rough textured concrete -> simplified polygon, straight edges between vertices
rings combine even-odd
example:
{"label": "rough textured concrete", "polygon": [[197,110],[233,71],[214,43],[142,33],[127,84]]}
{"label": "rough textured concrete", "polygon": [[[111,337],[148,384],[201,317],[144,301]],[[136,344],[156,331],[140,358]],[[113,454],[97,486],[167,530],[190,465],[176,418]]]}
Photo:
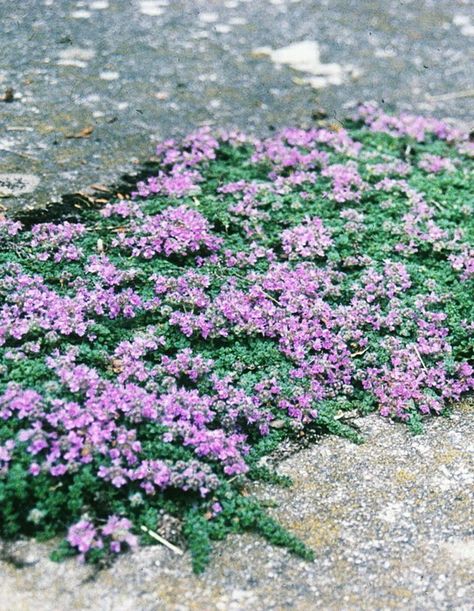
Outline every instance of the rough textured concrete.
{"label": "rough textured concrete", "polygon": [[[208,123],[264,133],[276,126],[311,123],[312,114],[320,105],[337,118],[345,115],[350,105],[370,98],[399,109],[408,108],[473,122],[472,90],[474,71],[474,12],[471,0],[187,0],[180,1],[162,0],[0,0],[0,98],[0,174],[34,174],[42,180],[30,193],[20,191],[18,197],[7,197],[13,182],[0,179],[0,204],[11,207],[41,205],[99,182],[108,184],[149,156],[155,140]],[[331,85],[319,91],[302,84],[302,74],[271,62],[267,56],[252,56],[252,49],[265,46],[275,49],[305,39],[319,42],[322,63],[338,63],[342,70],[352,66],[340,85]]]}
{"label": "rough textured concrete", "polygon": [[264,500],[277,502],[278,507],[268,510],[315,549],[317,557],[314,563],[304,562],[252,535],[233,537],[217,545],[211,566],[202,577],[192,575],[188,555],[181,558],[162,547],[150,547],[119,559],[113,567],[93,576],[90,569],[69,561],[57,566],[46,559],[50,546],[26,542],[16,543],[9,551],[14,558],[28,565],[21,570],[4,561],[0,562],[1,606],[4,611],[65,609],[132,610],[202,610],[291,609],[446,610],[471,611],[474,598],[473,476],[474,458],[474,405],[465,403],[450,419],[431,420],[423,436],[413,437],[404,426],[393,424],[375,416],[354,420],[368,441],[360,447],[340,438],[328,437],[283,461],[279,470],[295,479],[291,490],[259,485],[250,490]]}

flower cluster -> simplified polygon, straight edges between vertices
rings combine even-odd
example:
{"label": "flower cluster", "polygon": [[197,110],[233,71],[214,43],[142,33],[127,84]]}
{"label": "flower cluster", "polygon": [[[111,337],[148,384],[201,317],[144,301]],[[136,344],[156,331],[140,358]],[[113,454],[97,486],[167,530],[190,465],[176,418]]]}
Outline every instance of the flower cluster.
{"label": "flower cluster", "polygon": [[390,115],[386,113],[375,103],[367,103],[360,106],[356,114],[356,118],[361,119],[375,132],[383,132],[397,137],[404,136],[408,136],[419,142],[424,142],[429,134],[434,134],[438,139],[451,141],[458,140],[465,140],[466,134],[442,121],[431,117],[426,117],[404,113],[397,116]]}
{"label": "flower cluster", "polygon": [[36,255],[39,260],[44,261],[51,258],[57,263],[65,259],[70,260],[76,260],[80,259],[83,253],[82,249],[76,246],[75,240],[86,232],[86,227],[81,223],[71,223],[67,221],[61,224],[47,223],[34,225],[31,230],[31,245],[37,253]]}
{"label": "flower cluster", "polygon": [[83,561],[86,555],[90,550],[97,549],[101,549],[108,544],[111,552],[116,554],[125,549],[133,549],[138,545],[137,537],[131,533],[132,523],[126,518],[121,518],[115,515],[111,515],[102,527],[96,528],[92,522],[85,518],[74,524],[68,529],[67,540],[71,546],[80,552],[79,559]]}
{"label": "flower cluster", "polygon": [[467,280],[474,277],[474,248],[466,246],[459,252],[448,257],[450,261],[452,266],[456,271],[461,272],[460,277],[462,281]]}
{"label": "flower cluster", "polygon": [[116,265],[105,255],[93,255],[88,258],[85,268],[85,271],[93,274],[97,274],[105,286],[117,286],[132,281],[138,272],[138,270],[134,269],[124,270],[118,269]]}
{"label": "flower cluster", "polygon": [[200,166],[214,159],[219,143],[211,134],[209,128],[204,127],[187,137],[179,148],[174,140],[168,140],[158,146],[156,151],[165,169],[146,181],[142,181],[137,184],[137,191],[134,196],[147,197],[151,195],[164,195],[169,197],[180,198],[190,194],[199,192],[199,183],[203,178],[196,166]]}
{"label": "flower cluster", "polygon": [[123,219],[127,218],[136,217],[143,217],[143,211],[138,203],[130,200],[123,200],[116,203],[108,203],[102,208],[100,212],[101,216],[105,218],[118,217]]}
{"label": "flower cluster", "polygon": [[453,171],[455,168],[453,162],[448,158],[442,157],[438,155],[428,154],[423,154],[417,166],[429,173],[437,173],[447,171]]}
{"label": "flower cluster", "polygon": [[282,246],[285,253],[290,259],[324,257],[325,252],[331,246],[332,241],[329,233],[319,218],[307,218],[305,222],[291,229],[284,230],[281,235],[282,237]]}
{"label": "flower cluster", "polygon": [[4,445],[0,445],[0,476],[4,475],[7,473],[12,456],[12,451],[15,446],[15,442],[10,438]]}
{"label": "flower cluster", "polygon": [[162,253],[168,256],[172,254],[185,255],[189,252],[197,252],[203,249],[214,251],[218,250],[222,242],[221,238],[212,234],[208,221],[197,211],[184,205],[177,207],[169,207],[159,214],[145,217],[131,224],[129,233],[119,233],[112,243],[113,248],[117,246],[131,250],[133,256],[148,259]]}
{"label": "flower cluster", "polygon": [[359,201],[364,187],[364,183],[357,170],[357,166],[352,162],[344,164],[334,164],[327,167],[322,171],[322,176],[327,176],[332,178],[333,187],[332,192],[327,195],[339,203],[344,203],[350,201]]}
{"label": "flower cluster", "polygon": [[90,323],[87,316],[87,303],[79,296],[70,297],[61,295],[47,286],[39,275],[32,276],[23,272],[21,267],[14,264],[8,268],[10,272],[5,274],[0,280],[0,294],[2,298],[2,305],[0,309],[0,346],[9,338],[17,340],[37,332],[43,333],[49,331],[57,332],[66,335],[84,336]]}
{"label": "flower cluster", "polygon": [[380,163],[372,164],[368,166],[368,170],[373,174],[379,176],[407,176],[412,172],[412,168],[410,164],[404,161],[396,160],[391,160],[384,162]]}
{"label": "flower cluster", "polygon": [[0,243],[5,242],[9,240],[20,232],[23,226],[21,222],[6,218],[0,215]]}

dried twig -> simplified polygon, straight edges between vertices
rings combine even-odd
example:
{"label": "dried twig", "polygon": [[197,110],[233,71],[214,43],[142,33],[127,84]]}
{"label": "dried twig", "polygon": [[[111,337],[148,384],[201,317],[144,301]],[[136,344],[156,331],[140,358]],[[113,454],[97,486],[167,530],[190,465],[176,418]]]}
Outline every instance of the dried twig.
{"label": "dried twig", "polygon": [[183,555],[184,553],[182,550],[165,539],[160,535],[154,531],[143,525],[141,525],[141,529],[145,532],[150,536],[175,553],[179,555]]}
{"label": "dried twig", "polygon": [[414,345],[414,350],[417,356],[421,363],[424,370],[427,371],[427,368],[417,347],[418,346]]}
{"label": "dried twig", "polygon": [[442,205],[438,202],[432,199],[430,203],[435,206],[438,210],[443,211],[444,211],[444,209]]}
{"label": "dried twig", "polygon": [[66,140],[67,139],[81,139],[90,137],[94,130],[94,128],[90,126],[88,126],[76,133],[69,133],[65,135]]}
{"label": "dried twig", "polygon": [[352,357],[360,356],[364,354],[369,350],[369,346],[368,346],[364,349],[351,354]]}
{"label": "dried twig", "polygon": [[470,89],[454,92],[450,92],[443,94],[436,95],[432,95],[428,94],[428,98],[434,101],[446,101],[459,98],[468,97],[474,97],[474,88]]}
{"label": "dried twig", "polygon": [[90,188],[96,191],[98,191],[106,193],[110,193],[112,192],[107,186],[97,183],[93,183],[95,184],[90,185]]}
{"label": "dried twig", "polygon": [[26,159],[30,159],[37,160],[38,158],[33,155],[22,152],[16,151],[4,146],[2,146],[1,148],[0,146],[0,150],[6,151],[8,153],[13,154]]}

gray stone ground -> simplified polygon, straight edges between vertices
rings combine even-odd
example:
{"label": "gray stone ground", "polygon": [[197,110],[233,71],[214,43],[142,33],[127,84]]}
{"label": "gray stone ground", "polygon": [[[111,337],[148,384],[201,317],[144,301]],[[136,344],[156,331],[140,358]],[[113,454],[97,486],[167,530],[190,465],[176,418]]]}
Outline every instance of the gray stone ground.
{"label": "gray stone ground", "polygon": [[91,569],[77,564],[73,559],[57,566],[46,558],[51,546],[21,541],[7,550],[16,560],[27,564],[22,570],[0,560],[1,607],[3,611],[47,611],[59,609],[94,609],[102,611],[209,610],[228,611],[297,609],[350,610],[444,610],[471,611],[474,599],[474,514],[473,510],[474,452],[474,404],[465,403],[448,419],[431,420],[424,436],[413,437],[404,426],[393,424],[374,415],[353,421],[359,426],[367,441],[362,447],[337,437],[324,437],[319,443],[295,454],[281,463],[279,471],[294,478],[294,487],[290,489],[259,485],[248,490],[264,500],[276,502],[278,506],[268,511],[315,549],[317,556],[314,563],[302,561],[252,535],[236,536],[216,545],[212,564],[202,577],[192,575],[189,556],[179,557],[161,546],[145,548],[134,554],[121,557],[113,567],[91,579]]}
{"label": "gray stone ground", "polygon": [[[182,133],[203,123],[264,133],[275,126],[310,123],[313,112],[322,105],[334,117],[345,117],[351,104],[372,98],[393,107],[450,116],[473,124],[474,8],[472,0],[21,0],[0,0],[0,96],[14,101],[0,101],[0,203],[10,207],[41,205],[99,182],[108,184],[149,156],[156,140],[171,134]],[[276,48],[307,39],[319,42],[323,64],[337,62],[343,70],[351,64],[353,70],[341,85],[317,90],[297,84],[302,75],[286,67],[278,68],[266,57],[254,57],[251,51],[262,46]],[[1,176],[10,173],[36,175],[41,181],[29,194],[27,186]],[[14,186],[24,192],[16,197],[6,197]]]}
{"label": "gray stone ground", "polygon": [[[474,5],[471,0],[301,0],[203,1],[129,0],[22,0],[0,0],[0,96],[14,101],[0,101],[0,205],[12,208],[40,206],[98,183],[109,184],[134,169],[151,154],[153,141],[203,125],[232,126],[263,134],[280,125],[311,124],[312,114],[321,106],[337,119],[358,101],[373,99],[392,107],[452,117],[472,127]],[[452,418],[431,421],[424,436],[413,438],[406,429],[373,416],[356,421],[368,440],[362,447],[332,436],[284,461],[279,468],[296,482],[290,491],[258,485],[250,492],[279,503],[271,512],[317,551],[315,563],[305,563],[249,534],[218,543],[212,565],[202,578],[191,575],[189,557],[178,558],[162,547],[151,547],[120,559],[114,566],[91,579],[90,569],[70,561],[57,566],[47,559],[51,546],[23,541],[3,550],[2,558],[10,556],[27,565],[21,569],[0,560],[0,608],[5,611],[67,609],[142,610],[231,609],[347,609],[474,610],[473,407],[463,403]],[[323,63],[337,62],[344,73],[344,83],[319,90],[300,84],[302,75],[251,51],[262,46],[277,48],[302,40],[317,40]],[[21,181],[4,175],[21,174]]]}

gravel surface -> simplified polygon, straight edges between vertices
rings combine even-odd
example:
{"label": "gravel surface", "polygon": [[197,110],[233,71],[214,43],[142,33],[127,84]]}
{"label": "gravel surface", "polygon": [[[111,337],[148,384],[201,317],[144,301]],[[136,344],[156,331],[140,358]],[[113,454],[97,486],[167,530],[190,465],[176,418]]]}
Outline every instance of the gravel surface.
{"label": "gravel surface", "polygon": [[[151,155],[154,141],[207,123],[223,127],[235,126],[262,134],[280,125],[307,125],[320,106],[336,118],[345,116],[351,104],[373,98],[385,105],[451,117],[473,124],[472,92],[474,71],[474,6],[471,0],[191,0],[176,1],[166,0],[0,0],[0,98],[0,183],[0,203],[8,207],[39,206],[97,183],[110,183]],[[318,42],[324,72],[323,89],[315,89],[305,83],[307,74],[271,60],[268,54],[252,52],[262,46],[275,50],[298,41]],[[28,179],[11,178],[10,174],[30,175]],[[37,185],[31,176],[41,179]]]}
{"label": "gravel surface", "polygon": [[161,546],[150,547],[120,558],[112,567],[94,575],[90,567],[80,566],[73,560],[57,565],[46,559],[51,546],[22,541],[4,549],[0,569],[3,611],[67,609],[129,610],[187,610],[308,609],[343,610],[347,609],[472,610],[474,597],[474,526],[473,499],[474,404],[465,403],[448,419],[437,419],[427,423],[425,435],[413,437],[405,426],[393,424],[375,415],[352,421],[366,437],[366,443],[359,447],[344,439],[328,437],[283,461],[278,470],[293,477],[294,485],[290,490],[259,484],[248,490],[270,504],[278,504],[269,511],[316,550],[315,563],[304,562],[252,535],[234,536],[216,546],[213,562],[202,577],[192,575],[189,556],[179,557]]}

